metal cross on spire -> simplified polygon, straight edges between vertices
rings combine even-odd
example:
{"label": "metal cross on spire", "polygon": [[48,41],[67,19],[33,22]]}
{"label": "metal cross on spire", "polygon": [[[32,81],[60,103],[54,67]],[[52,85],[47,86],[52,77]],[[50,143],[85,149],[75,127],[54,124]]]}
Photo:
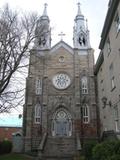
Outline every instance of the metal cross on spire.
{"label": "metal cross on spire", "polygon": [[81,8],[80,10],[81,3],[79,2],[77,3],[78,7],[78,15],[81,15]]}
{"label": "metal cross on spire", "polygon": [[79,6],[82,4],[79,2],[76,4]]}
{"label": "metal cross on spire", "polygon": [[47,16],[47,8],[48,4],[46,3],[44,4],[44,8],[43,15],[46,16]]}
{"label": "metal cross on spire", "polygon": [[61,36],[61,42],[63,40],[63,36],[67,35],[62,32],[59,34],[57,35],[60,36]]}

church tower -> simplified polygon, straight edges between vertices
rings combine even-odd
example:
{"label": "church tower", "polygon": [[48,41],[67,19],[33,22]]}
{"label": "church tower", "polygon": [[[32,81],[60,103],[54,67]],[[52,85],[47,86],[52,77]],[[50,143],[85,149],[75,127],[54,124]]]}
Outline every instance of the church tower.
{"label": "church tower", "polygon": [[82,49],[86,49],[91,48],[90,43],[89,36],[89,32],[87,24],[87,20],[86,19],[86,24],[85,26],[85,21],[84,16],[81,12],[80,5],[80,3],[78,3],[78,10],[77,14],[75,18],[75,22],[73,34],[73,42],[74,48]]}
{"label": "church tower", "polygon": [[35,32],[36,36],[35,45],[31,51],[30,56],[29,72],[26,84],[26,95],[24,109],[24,118],[23,122],[24,136],[24,144],[25,152],[34,152],[36,151],[38,155],[38,159],[43,159],[41,160],[50,159],[57,160],[58,158],[61,160],[74,159],[82,149],[83,144],[88,140],[92,140],[97,138],[97,123],[95,94],[94,71],[94,61],[93,50],[90,45],[89,34],[88,28],[85,24],[84,16],[82,14],[80,9],[80,5],[78,2],[78,12],[75,18],[75,24],[73,32],[74,33],[73,37],[74,49],[62,40],[52,47],[51,46],[51,42],[50,21],[47,12],[46,3],[43,14],[40,18],[37,23]]}
{"label": "church tower", "polygon": [[47,14],[47,5],[45,2],[44,6],[44,10],[42,16],[38,19],[35,32],[36,37],[35,42],[35,48],[37,48],[41,50],[50,49],[51,47],[51,32],[50,28],[49,24],[50,26],[49,22],[50,22],[49,18]]}

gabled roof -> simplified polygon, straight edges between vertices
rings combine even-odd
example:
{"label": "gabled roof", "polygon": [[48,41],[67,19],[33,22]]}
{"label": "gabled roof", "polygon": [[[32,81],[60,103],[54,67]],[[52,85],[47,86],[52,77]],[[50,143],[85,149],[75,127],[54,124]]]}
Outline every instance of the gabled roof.
{"label": "gabled roof", "polygon": [[50,53],[52,53],[59,49],[59,48],[63,47],[64,48],[73,55],[74,53],[73,48],[66,43],[62,40],[61,41],[54,45],[51,49]]}

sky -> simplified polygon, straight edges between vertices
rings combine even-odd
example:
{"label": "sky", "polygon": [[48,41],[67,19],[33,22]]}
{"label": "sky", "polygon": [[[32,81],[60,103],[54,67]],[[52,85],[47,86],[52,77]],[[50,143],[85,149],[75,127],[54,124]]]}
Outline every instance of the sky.
{"label": "sky", "polygon": [[[90,40],[92,48],[95,50],[94,54],[95,58],[95,62],[96,61],[100,51],[99,52],[98,46],[99,48],[100,38],[101,34],[108,7],[108,4],[109,0],[59,0],[9,0],[0,0],[0,8],[2,8],[6,2],[7,3],[9,4],[10,8],[16,9],[20,12],[37,12],[39,16],[41,16],[43,12],[45,2],[46,3],[48,4],[47,8],[47,12],[50,19],[50,25],[52,29],[52,46],[54,45],[61,40],[61,37],[57,35],[62,32],[66,35],[62,39],[71,46],[73,47],[73,32],[74,20],[77,13],[77,3],[80,2],[81,4],[81,9],[82,13],[88,21],[88,26],[90,33]],[[18,108],[17,110],[13,110],[10,114],[6,114],[0,115],[0,125],[10,125],[17,126],[22,125],[22,119],[18,119],[18,115],[22,113],[22,108]]]}

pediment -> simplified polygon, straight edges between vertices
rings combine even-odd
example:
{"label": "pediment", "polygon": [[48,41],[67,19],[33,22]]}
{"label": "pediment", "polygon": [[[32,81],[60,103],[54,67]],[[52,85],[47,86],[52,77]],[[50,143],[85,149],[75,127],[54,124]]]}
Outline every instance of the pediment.
{"label": "pediment", "polygon": [[61,41],[59,42],[51,48],[50,54],[55,54],[57,51],[58,50],[61,48],[65,49],[66,50],[71,54],[73,55],[74,53],[73,48],[63,41]]}

